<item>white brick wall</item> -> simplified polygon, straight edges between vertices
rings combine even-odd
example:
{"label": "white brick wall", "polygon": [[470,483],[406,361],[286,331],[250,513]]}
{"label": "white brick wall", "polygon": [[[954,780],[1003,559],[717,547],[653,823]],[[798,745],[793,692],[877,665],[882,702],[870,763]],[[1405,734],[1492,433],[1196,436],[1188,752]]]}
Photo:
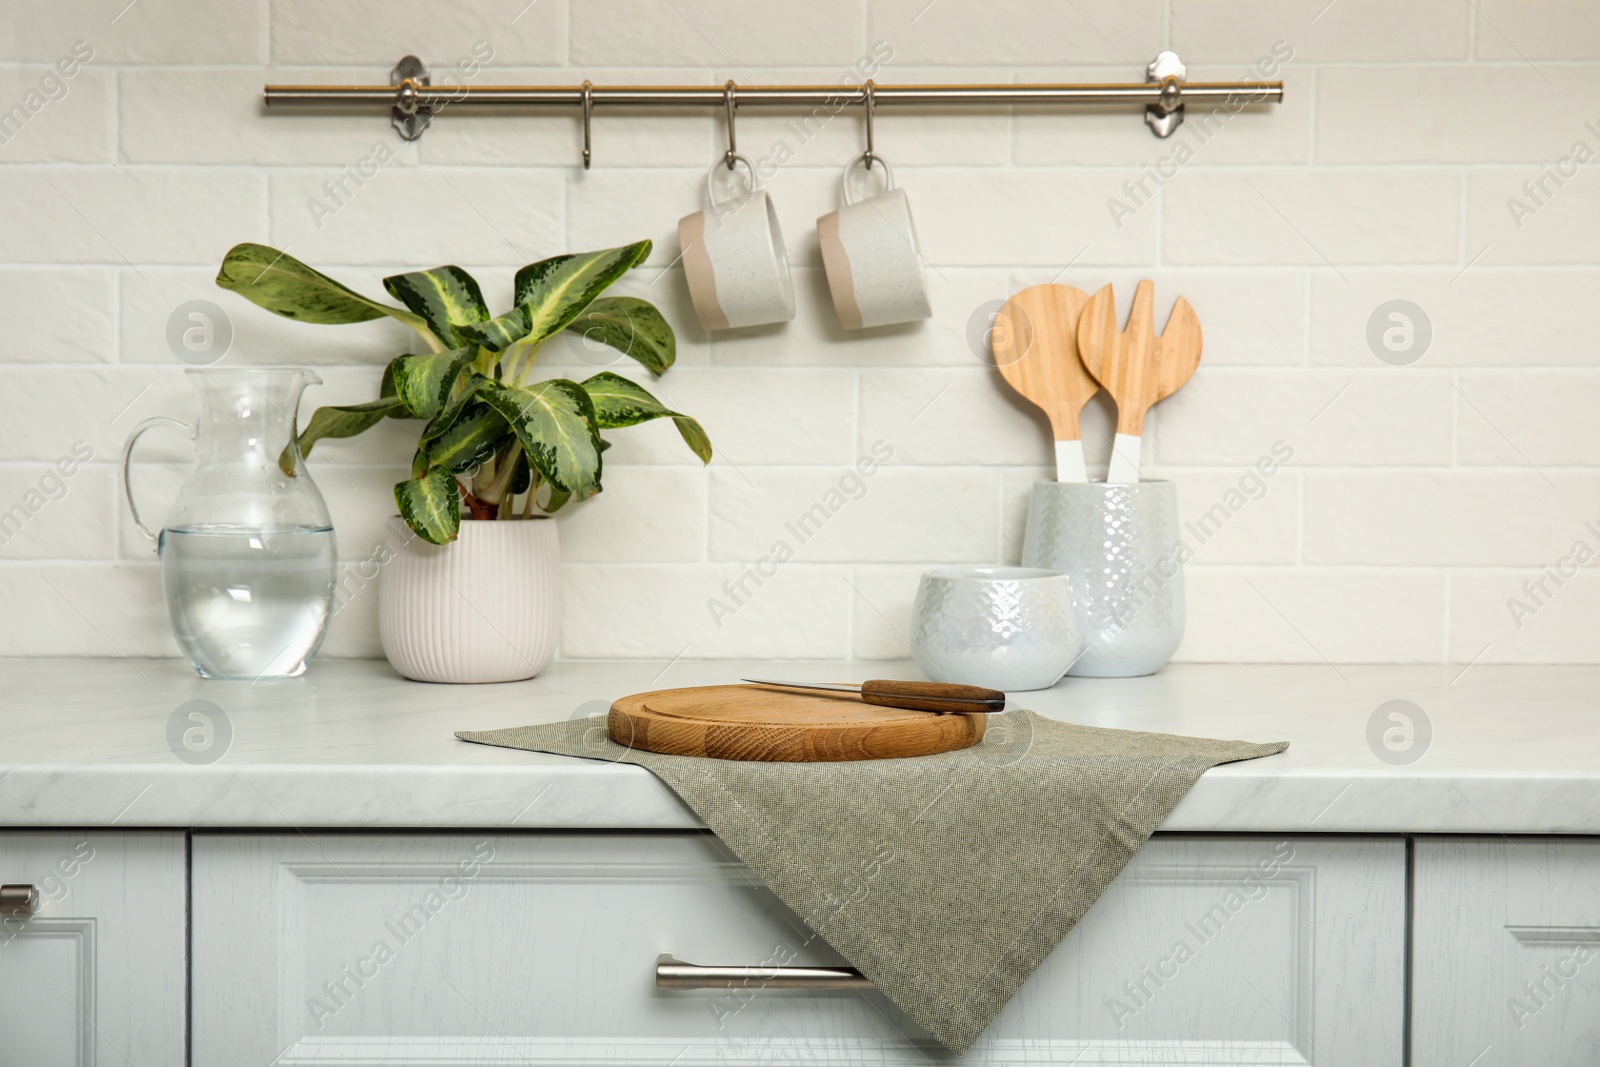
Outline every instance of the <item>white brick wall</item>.
{"label": "white brick wall", "polygon": [[[1179,659],[1332,662],[1600,662],[1600,586],[1592,564],[1557,582],[1551,570],[1581,542],[1600,555],[1600,356],[1588,318],[1600,280],[1600,159],[1572,170],[1563,159],[1600,152],[1600,13],[1589,0],[1314,0],[824,0],[780,6],[741,0],[354,0],[332,5],[305,0],[11,0],[0,9],[0,116],[25,99],[81,39],[95,56],[0,146],[0,397],[0,512],[44,501],[0,547],[0,654],[171,654],[154,560],[120,505],[114,464],[128,427],[154,413],[186,414],[192,403],[163,335],[174,307],[210,298],[233,317],[233,360],[306,364],[324,376],[310,404],[368,399],[382,363],[413,340],[393,322],[313,328],[276,319],[212,285],[218,259],[237,240],[268,241],[377,296],[383,274],[458,261],[503,305],[516,266],[556,252],[653,237],[657,253],[623,288],[659,302],[679,330],[680,362],[655,388],[706,424],[719,455],[702,471],[662,423],[614,434],[605,495],[563,517],[567,656],[900,656],[917,573],[932,564],[1017,559],[1030,483],[1049,472],[1048,428],[970,348],[973,311],[1027,285],[1058,280],[1089,290],[1155,278],[1161,309],[1185,293],[1205,324],[1207,351],[1196,380],[1149,419],[1148,474],[1177,480],[1184,517],[1200,517],[1278,440],[1295,455],[1196,555],[1189,571],[1190,628]],[[928,259],[934,319],[850,336],[837,328],[821,271],[813,220],[836,205],[838,169],[860,146],[860,117],[843,115],[806,144],[770,185],[795,265],[800,315],[791,325],[706,336],[694,323],[677,258],[676,218],[701,205],[704,170],[722,145],[717,115],[599,114],[593,171],[581,172],[577,116],[444,113],[418,145],[398,144],[381,113],[264,114],[263,82],[380,82],[406,50],[444,69],[489,41],[484,83],[837,81],[881,39],[895,50],[879,82],[1133,80],[1160,47],[1179,48],[1195,79],[1236,79],[1286,41],[1286,102],[1152,139],[1136,111],[880,114],[878,146],[911,196]],[[351,562],[376,546],[414,430],[392,423],[363,438],[323,445],[312,464]],[[1373,310],[1401,298],[1425,309],[1432,347],[1410,367],[1380,362],[1366,342]],[[382,143],[395,158],[320,228],[305,201]],[[153,434],[137,482],[157,515],[185,470],[183,442]],[[338,613],[326,654],[377,655],[374,593],[365,588]],[[749,114],[740,121],[741,147],[757,158],[790,134],[784,115]],[[1107,203],[1182,148],[1183,165],[1119,220]],[[1101,399],[1084,416],[1090,468],[1103,468],[1114,411]],[[594,373],[595,365],[559,341],[545,354],[551,373]],[[838,507],[803,540],[786,526],[832,492]],[[51,474],[79,441],[93,457],[68,479]],[[849,473],[876,444],[894,457],[868,478]]]}

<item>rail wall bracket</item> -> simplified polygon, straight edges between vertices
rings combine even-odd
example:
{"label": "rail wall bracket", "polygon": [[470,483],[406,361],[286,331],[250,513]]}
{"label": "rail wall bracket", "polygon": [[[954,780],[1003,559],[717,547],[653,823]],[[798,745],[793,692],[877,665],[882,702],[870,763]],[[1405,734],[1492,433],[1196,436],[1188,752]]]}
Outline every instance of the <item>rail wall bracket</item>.
{"label": "rail wall bracket", "polygon": [[431,74],[426,64],[415,55],[407,55],[392,69],[390,84],[396,86],[396,100],[391,112],[391,124],[403,140],[412,141],[418,140],[431,123],[432,113],[430,109],[419,104],[417,88],[431,85]]}
{"label": "rail wall bracket", "polygon": [[1168,138],[1184,122],[1184,106],[1182,102],[1182,82],[1186,77],[1186,67],[1177,54],[1171,51],[1162,51],[1146,68],[1146,82],[1161,84],[1161,103],[1146,105],[1145,122],[1159,138]]}

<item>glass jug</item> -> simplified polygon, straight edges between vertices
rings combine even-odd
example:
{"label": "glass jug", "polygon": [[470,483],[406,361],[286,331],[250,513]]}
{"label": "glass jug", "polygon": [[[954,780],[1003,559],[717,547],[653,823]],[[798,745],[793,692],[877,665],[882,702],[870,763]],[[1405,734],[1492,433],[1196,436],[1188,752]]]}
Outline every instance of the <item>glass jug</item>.
{"label": "glass jug", "polygon": [[[253,679],[298,676],[322,642],[332,610],[337,557],[329,510],[300,458],[296,434],[298,402],[305,386],[322,382],[314,373],[298,368],[193,368],[185,372],[200,397],[200,415],[195,425],[159,415],[133,429],[123,451],[122,473],[125,498],[137,529],[158,546],[167,611],[179,646],[202,678]],[[196,443],[197,459],[159,535],[145,527],[133,498],[129,474],[134,445],[147,430],[162,425],[179,427]],[[296,474],[286,475],[279,458]]]}

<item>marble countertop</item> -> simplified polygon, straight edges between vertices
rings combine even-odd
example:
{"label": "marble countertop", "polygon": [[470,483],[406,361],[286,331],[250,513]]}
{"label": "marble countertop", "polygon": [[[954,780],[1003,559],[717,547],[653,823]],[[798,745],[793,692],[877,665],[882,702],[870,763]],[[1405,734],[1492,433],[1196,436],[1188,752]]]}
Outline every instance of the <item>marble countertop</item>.
{"label": "marble countertop", "polygon": [[[648,689],[729,682],[745,675],[815,681],[918,676],[911,664],[799,662],[564,662],[529,682],[489,686],[442,686],[406,682],[381,661],[319,661],[300,679],[257,684],[202,681],[178,660],[0,659],[0,827],[693,828],[700,826],[663,785],[641,768],[466,744],[452,737],[457,729],[489,729],[602,713],[616,696]],[[1600,667],[1174,665],[1149,678],[1117,680],[1072,679],[1018,701],[1051,717],[1100,726],[1292,744],[1285,754],[1214,768],[1203,777],[1163,824],[1164,831],[1600,834]],[[1396,710],[1414,722],[1408,736]]]}

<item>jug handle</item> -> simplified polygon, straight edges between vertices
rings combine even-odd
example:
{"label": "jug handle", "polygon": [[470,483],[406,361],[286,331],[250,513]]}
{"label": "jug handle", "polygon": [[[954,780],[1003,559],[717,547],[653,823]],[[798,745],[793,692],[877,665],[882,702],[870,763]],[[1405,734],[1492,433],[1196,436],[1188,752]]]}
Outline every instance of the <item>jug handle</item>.
{"label": "jug handle", "polygon": [[164,416],[155,416],[145,420],[135,427],[126,442],[122,457],[122,482],[124,497],[135,526],[148,540],[154,543],[159,539],[142,521],[134,498],[131,483],[131,461],[136,443],[145,432],[160,425],[172,425],[184,431],[191,441],[197,437],[197,427],[178,419]]}

